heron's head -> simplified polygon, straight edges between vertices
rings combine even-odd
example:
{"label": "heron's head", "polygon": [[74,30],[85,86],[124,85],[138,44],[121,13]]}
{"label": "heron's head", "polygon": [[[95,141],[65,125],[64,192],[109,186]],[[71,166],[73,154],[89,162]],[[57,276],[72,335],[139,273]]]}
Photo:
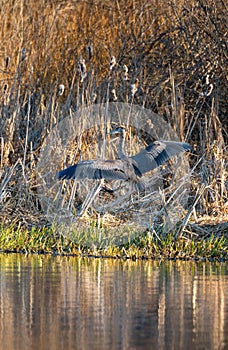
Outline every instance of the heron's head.
{"label": "heron's head", "polygon": [[110,134],[113,135],[121,135],[125,134],[126,130],[126,127],[124,126],[118,126],[118,127],[110,131]]}

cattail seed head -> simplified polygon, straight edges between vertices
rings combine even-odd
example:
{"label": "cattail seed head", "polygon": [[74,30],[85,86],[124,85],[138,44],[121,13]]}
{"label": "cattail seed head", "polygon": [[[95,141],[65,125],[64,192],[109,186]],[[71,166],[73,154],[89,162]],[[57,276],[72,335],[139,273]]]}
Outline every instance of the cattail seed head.
{"label": "cattail seed head", "polygon": [[21,62],[23,62],[26,58],[26,48],[22,48],[21,53]]}
{"label": "cattail seed head", "polygon": [[112,56],[110,62],[110,71],[112,71],[116,64],[116,60],[114,56]]}
{"label": "cattail seed head", "polygon": [[128,69],[127,65],[124,64],[123,66],[124,74],[124,80],[129,80],[128,75]]}
{"label": "cattail seed head", "polygon": [[10,59],[10,58],[8,55],[5,60],[5,69],[7,69],[9,65]]}
{"label": "cattail seed head", "polygon": [[78,70],[81,76],[81,80],[79,81],[83,82],[87,75],[87,71],[85,61],[84,59],[80,58],[79,62],[78,63]]}
{"label": "cattail seed head", "polygon": [[132,98],[134,96],[138,89],[139,83],[139,81],[136,77],[135,83],[131,85],[131,90]]}
{"label": "cattail seed head", "polygon": [[92,103],[94,103],[95,102],[97,98],[97,94],[94,92],[92,96]]}
{"label": "cattail seed head", "polygon": [[87,47],[87,52],[89,60],[91,60],[93,53],[93,47],[89,44]]}
{"label": "cattail seed head", "polygon": [[115,101],[116,102],[118,98],[117,97],[115,89],[112,89],[111,91],[113,95],[113,101]]}
{"label": "cattail seed head", "polygon": [[199,94],[203,97],[207,97],[210,96],[213,90],[213,88],[214,88],[212,83],[210,83],[210,75],[208,74],[203,78],[202,82],[203,86],[204,84],[206,85],[205,90],[205,91],[201,93]]}
{"label": "cattail seed head", "polygon": [[128,73],[128,68],[126,64],[124,64],[123,67],[125,73]]}
{"label": "cattail seed head", "polygon": [[62,96],[64,92],[65,88],[66,87],[62,84],[60,84],[59,87],[58,92],[60,96]]}

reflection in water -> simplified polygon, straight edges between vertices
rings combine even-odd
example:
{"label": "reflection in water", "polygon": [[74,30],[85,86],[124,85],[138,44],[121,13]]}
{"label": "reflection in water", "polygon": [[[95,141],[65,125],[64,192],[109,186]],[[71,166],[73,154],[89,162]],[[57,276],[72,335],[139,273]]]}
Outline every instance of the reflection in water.
{"label": "reflection in water", "polygon": [[140,262],[113,260],[34,256],[7,255],[1,254],[0,262],[0,348],[7,350],[42,349],[167,349],[228,349],[228,264],[197,263],[191,262]]}

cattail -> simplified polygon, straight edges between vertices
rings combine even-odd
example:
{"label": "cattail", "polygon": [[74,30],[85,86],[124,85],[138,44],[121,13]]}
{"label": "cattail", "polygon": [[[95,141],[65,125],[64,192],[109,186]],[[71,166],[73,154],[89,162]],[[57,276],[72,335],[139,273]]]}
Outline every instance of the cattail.
{"label": "cattail", "polygon": [[81,82],[83,82],[87,75],[86,64],[85,65],[85,60],[81,58],[78,63],[78,70],[81,76]]}
{"label": "cattail", "polygon": [[124,64],[123,66],[124,74],[124,80],[129,80],[128,75],[128,69],[127,65]]}
{"label": "cattail", "polygon": [[117,97],[115,89],[112,89],[111,91],[113,95],[113,101],[117,101]]}
{"label": "cattail", "polygon": [[89,60],[91,60],[93,53],[93,47],[89,44],[87,47],[87,51]]}
{"label": "cattail", "polygon": [[92,103],[96,103],[95,102],[97,98],[97,94],[94,92],[92,96]]}
{"label": "cattail", "polygon": [[5,69],[7,69],[9,65],[10,59],[9,55],[8,57],[7,55],[5,62]]}
{"label": "cattail", "polygon": [[65,88],[66,87],[62,84],[60,84],[58,88],[58,92],[60,96],[62,96],[64,92]]}
{"label": "cattail", "polygon": [[133,98],[138,89],[139,83],[139,81],[136,77],[135,83],[131,85],[131,92]]}
{"label": "cattail", "polygon": [[209,85],[205,93],[204,92],[204,96],[208,97],[209,96],[210,96],[213,90],[213,84],[212,83],[210,84]]}
{"label": "cattail", "polygon": [[205,79],[206,91],[201,93],[200,95],[203,97],[207,97],[210,96],[213,90],[213,85],[214,84],[210,83],[210,76],[208,73],[205,78],[203,79]]}
{"label": "cattail", "polygon": [[26,58],[26,48],[22,48],[21,53],[21,62],[23,62]]}
{"label": "cattail", "polygon": [[110,62],[110,71],[112,71],[116,64],[116,60],[114,56],[112,56]]}

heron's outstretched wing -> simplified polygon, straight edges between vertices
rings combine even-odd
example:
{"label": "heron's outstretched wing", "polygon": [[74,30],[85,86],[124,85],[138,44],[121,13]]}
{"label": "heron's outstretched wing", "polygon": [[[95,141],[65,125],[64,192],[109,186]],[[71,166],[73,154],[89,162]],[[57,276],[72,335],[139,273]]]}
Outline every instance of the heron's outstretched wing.
{"label": "heron's outstretched wing", "polygon": [[163,164],[169,159],[173,156],[178,154],[184,151],[191,150],[191,146],[186,143],[170,141],[155,141],[147,146],[146,148],[139,153],[129,158],[133,159],[133,163],[138,169],[142,174],[154,169]]}
{"label": "heron's outstretched wing", "polygon": [[84,178],[93,179],[101,179],[103,178],[111,180],[128,180],[129,176],[125,173],[123,161],[118,159],[116,160],[92,160],[82,161],[59,172],[58,177],[59,180],[64,179],[86,179]]}

